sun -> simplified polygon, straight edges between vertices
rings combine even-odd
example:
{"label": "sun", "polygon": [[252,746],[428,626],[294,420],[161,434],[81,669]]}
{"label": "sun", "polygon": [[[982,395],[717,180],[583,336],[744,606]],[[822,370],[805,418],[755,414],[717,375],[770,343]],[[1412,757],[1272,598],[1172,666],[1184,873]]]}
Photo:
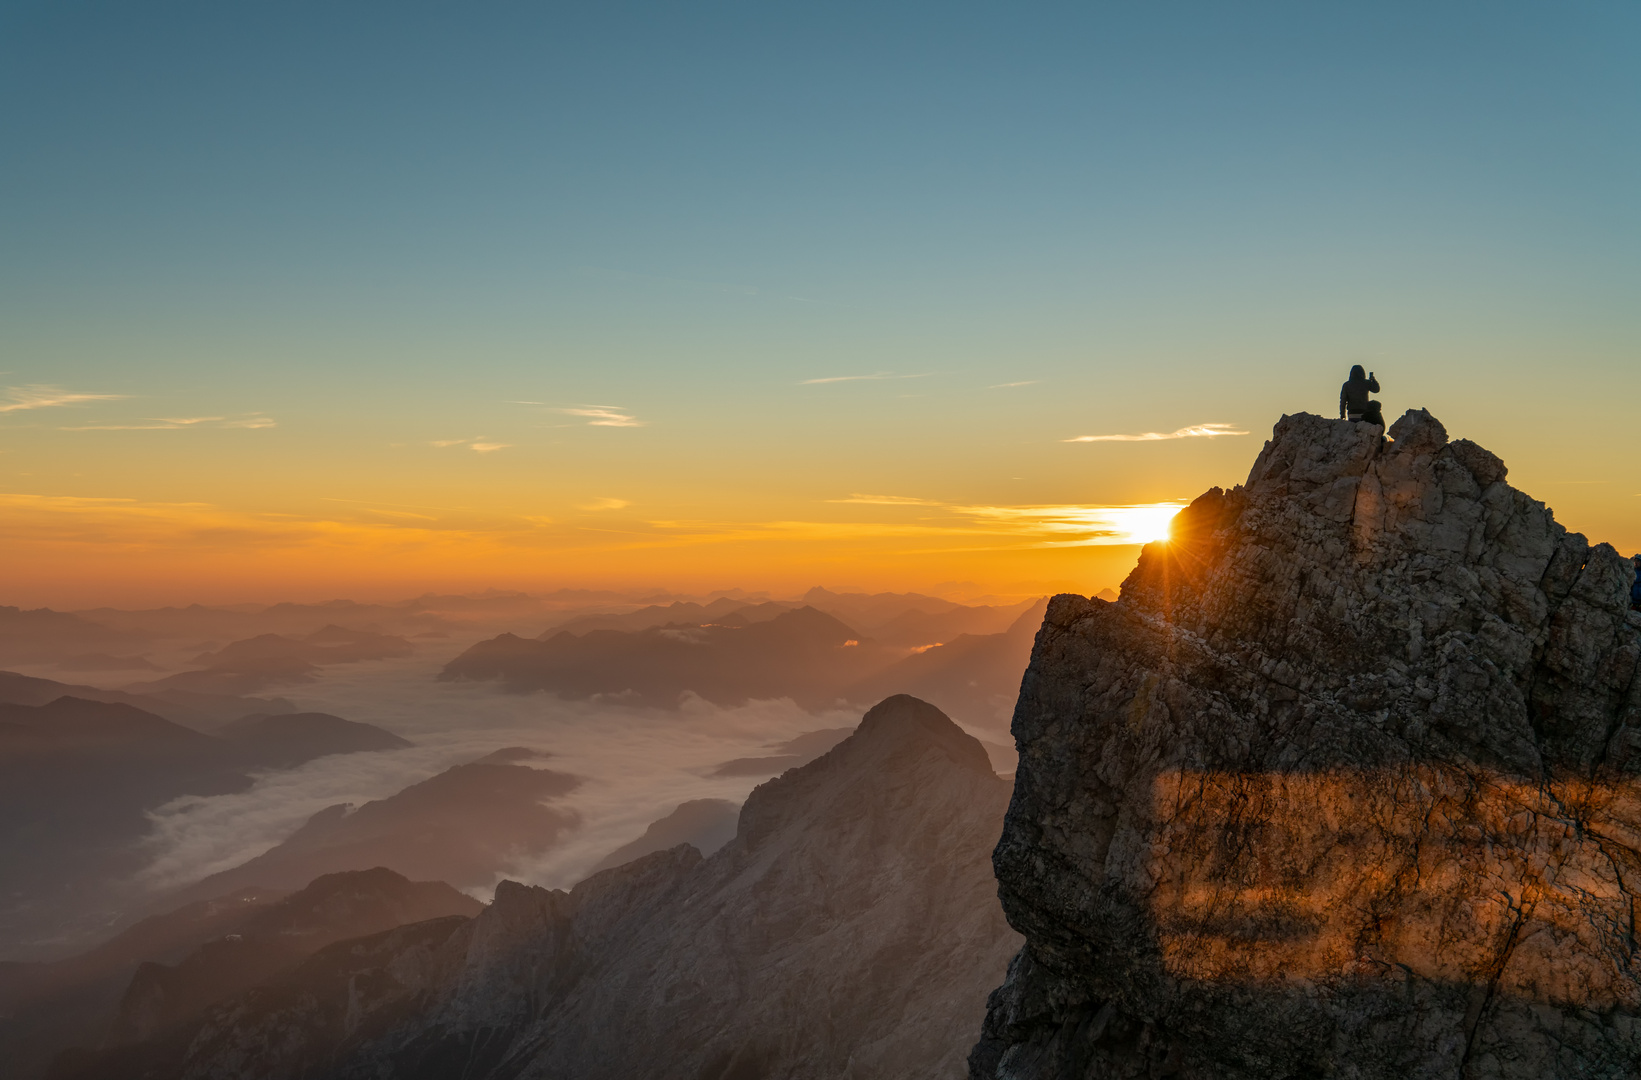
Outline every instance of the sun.
{"label": "sun", "polygon": [[1182,508],[1182,504],[1174,503],[1113,507],[1109,509],[1114,527],[1121,537],[1121,542],[1141,545],[1157,541],[1168,541],[1171,536],[1171,522]]}

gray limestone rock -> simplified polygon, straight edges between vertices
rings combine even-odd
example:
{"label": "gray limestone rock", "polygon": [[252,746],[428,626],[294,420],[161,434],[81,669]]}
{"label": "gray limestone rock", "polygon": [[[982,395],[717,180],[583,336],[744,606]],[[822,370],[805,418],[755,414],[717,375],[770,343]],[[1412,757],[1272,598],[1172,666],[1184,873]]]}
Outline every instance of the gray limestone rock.
{"label": "gray limestone rock", "polygon": [[1148,545],[1117,602],[1057,596],[1038,635],[1013,723],[1021,763],[995,865],[1006,915],[1028,940],[995,994],[970,1064],[972,1078],[1445,1078],[1634,1077],[1641,1074],[1641,955],[1635,935],[1641,876],[1641,619],[1629,612],[1630,562],[1557,524],[1546,507],[1506,484],[1504,463],[1419,410],[1405,414],[1382,440],[1377,428],[1303,414],[1283,417],[1241,488],[1207,492],[1179,515],[1171,543]]}

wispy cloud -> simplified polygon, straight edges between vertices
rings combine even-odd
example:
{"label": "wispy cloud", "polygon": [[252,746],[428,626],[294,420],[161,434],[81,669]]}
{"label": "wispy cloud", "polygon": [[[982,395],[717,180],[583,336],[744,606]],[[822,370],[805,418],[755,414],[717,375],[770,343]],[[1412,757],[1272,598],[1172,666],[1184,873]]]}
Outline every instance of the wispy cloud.
{"label": "wispy cloud", "polygon": [[1207,423],[1185,427],[1170,433],[1151,432],[1138,434],[1087,435],[1061,440],[1065,442],[1084,443],[1109,441],[1118,442],[1144,442],[1194,438],[1208,438],[1247,435],[1248,431],[1235,429],[1233,425],[1225,423]]}
{"label": "wispy cloud", "polygon": [[1026,380],[999,384],[994,384],[987,387],[988,389],[1011,388],[1033,385],[1037,384],[1042,380]]}
{"label": "wispy cloud", "polygon": [[880,372],[869,374],[836,376],[813,378],[800,381],[797,385],[816,385],[855,381],[902,380],[930,377],[936,373],[930,372],[914,374],[897,374],[890,372]]}
{"label": "wispy cloud", "polygon": [[120,400],[128,395],[84,393],[69,391],[53,386],[34,384],[27,386],[6,388],[4,396],[7,400],[0,403],[0,413],[5,413],[71,405],[95,401]]}
{"label": "wispy cloud", "polygon": [[558,408],[556,411],[566,415],[587,418],[588,426],[625,427],[635,427],[646,426],[646,422],[637,419],[620,406],[598,405],[578,405],[580,406]]}
{"label": "wispy cloud", "polygon": [[830,503],[899,506],[941,506],[939,502],[920,498],[885,495],[877,495],[853,493],[848,498],[825,500]]}
{"label": "wispy cloud", "polygon": [[487,441],[483,435],[471,438],[461,439],[433,440],[430,445],[438,448],[465,447],[479,453],[488,453],[512,447],[511,444]]}
{"label": "wispy cloud", "polygon": [[276,421],[259,413],[252,413],[231,417],[215,416],[199,417],[143,418],[138,422],[122,424],[102,424],[66,426],[59,429],[67,431],[124,431],[147,430],[181,430],[195,428],[228,429],[266,429],[276,427]]}
{"label": "wispy cloud", "polygon": [[438,521],[439,519],[433,516],[408,511],[374,508],[366,507],[363,512],[391,518],[425,521]]}
{"label": "wispy cloud", "polygon": [[388,507],[404,509],[431,509],[443,511],[458,512],[466,511],[472,508],[465,506],[448,506],[425,504],[405,504],[393,502],[384,502],[377,500],[363,500],[328,497],[320,497],[319,501],[331,502],[362,507]]}
{"label": "wispy cloud", "polygon": [[630,501],[617,498],[604,497],[596,499],[591,503],[579,505],[579,509],[586,511],[597,511],[620,510],[632,505]]}

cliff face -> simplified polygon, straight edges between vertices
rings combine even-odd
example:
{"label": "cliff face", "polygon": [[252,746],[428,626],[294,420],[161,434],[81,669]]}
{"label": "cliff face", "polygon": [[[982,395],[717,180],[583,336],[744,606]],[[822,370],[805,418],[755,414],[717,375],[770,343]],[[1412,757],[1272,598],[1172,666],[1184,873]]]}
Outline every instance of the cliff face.
{"label": "cliff face", "polygon": [[58,1075],[86,1080],[239,1076],[271,1078],[402,1077],[758,1080],[762,1078],[932,1078],[959,1075],[992,987],[1021,942],[1003,921],[988,860],[1007,800],[1008,786],[993,773],[983,746],[929,704],[901,695],[870,709],[853,735],[820,758],[756,789],[743,808],[736,837],[709,859],[683,845],[595,875],[568,893],[503,882],[492,905],[473,920],[435,920],[329,946],[292,972],[140,1045]]}
{"label": "cliff face", "polygon": [[993,855],[1005,912],[1028,941],[995,994],[970,1064],[973,1077],[1634,1077],[1641,1068],[1641,983],[1635,921],[1641,888],[1641,616],[1628,612],[1629,560],[1556,524],[1547,508],[1508,486],[1500,459],[1415,410],[1394,424],[1385,443],[1374,428],[1302,414],[1282,418],[1242,488],[1206,493],[1178,517],[1172,543],[1147,546],[1118,603],[1058,596],[1040,629],[1013,723],[1021,760],[1003,837]]}

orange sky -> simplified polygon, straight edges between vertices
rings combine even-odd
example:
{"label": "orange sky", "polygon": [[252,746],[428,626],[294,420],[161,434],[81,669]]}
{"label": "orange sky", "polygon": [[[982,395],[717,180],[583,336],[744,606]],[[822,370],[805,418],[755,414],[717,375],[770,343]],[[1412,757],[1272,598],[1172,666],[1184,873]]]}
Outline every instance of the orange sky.
{"label": "orange sky", "polygon": [[[714,450],[654,429],[557,431],[549,443],[479,452],[465,446],[363,444],[320,453],[334,433],[299,436],[283,428],[99,433],[106,443],[89,449],[66,424],[9,425],[6,463],[21,463],[20,453],[58,446],[45,469],[22,470],[0,504],[8,568],[5,604],[55,607],[400,597],[426,592],[504,588],[543,591],[566,587],[765,590],[791,596],[813,585],[1014,597],[1058,591],[1094,592],[1119,585],[1163,514],[1210,486],[1240,483],[1262,440],[1255,433],[1098,443],[1019,437],[1032,426],[1030,405],[950,447],[933,463],[908,450],[906,424],[882,437],[858,432],[852,453],[834,454],[823,442],[734,465],[732,487],[713,467]],[[1605,497],[1623,479],[1617,461],[1581,482],[1548,479],[1573,466],[1556,453],[1511,474],[1531,494],[1557,492],[1561,520],[1628,549],[1641,547],[1641,498]],[[1517,457],[1544,433],[1519,432]],[[609,444],[637,436],[643,450]]]}

